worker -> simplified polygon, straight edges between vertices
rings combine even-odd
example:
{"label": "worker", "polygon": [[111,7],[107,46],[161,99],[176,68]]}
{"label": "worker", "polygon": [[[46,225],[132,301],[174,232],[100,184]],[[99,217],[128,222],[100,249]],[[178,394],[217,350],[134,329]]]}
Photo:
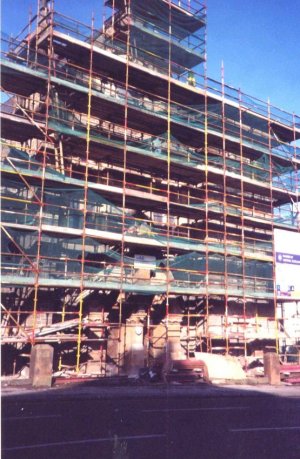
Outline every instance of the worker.
{"label": "worker", "polygon": [[188,84],[194,87],[196,86],[196,80],[193,72],[188,72],[188,76],[187,81]]}

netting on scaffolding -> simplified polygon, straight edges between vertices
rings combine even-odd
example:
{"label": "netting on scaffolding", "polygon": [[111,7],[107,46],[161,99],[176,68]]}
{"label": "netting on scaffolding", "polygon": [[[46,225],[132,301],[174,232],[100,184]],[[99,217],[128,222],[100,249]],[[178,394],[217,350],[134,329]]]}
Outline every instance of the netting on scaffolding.
{"label": "netting on scaffolding", "polygon": [[[281,160],[275,156],[272,158],[272,169],[270,166],[270,155],[266,153],[260,153],[257,158],[252,160],[245,158],[242,165],[239,157],[232,154],[228,157],[224,157],[218,149],[210,149],[208,156],[208,164],[211,165],[223,166],[226,170],[243,174],[254,179],[264,181],[273,179],[277,186],[293,191],[296,183],[295,175],[295,171],[292,164],[282,164]],[[87,121],[85,115],[69,111],[63,108],[63,104],[57,100],[57,104],[51,111],[51,119],[49,123],[51,127],[61,133],[78,137],[85,138]],[[149,134],[133,132],[128,137],[128,149],[138,153],[143,149],[143,153],[163,160],[167,160],[168,144],[168,136],[167,131],[159,136],[154,136]],[[173,135],[170,136],[171,161],[182,163],[190,167],[195,167],[205,164],[205,158],[203,148],[194,148],[184,144]],[[111,129],[112,122],[98,122],[92,123],[90,135],[92,141],[98,143],[114,143],[116,147],[122,148],[123,144],[124,129],[116,124],[112,134]],[[190,122],[200,123],[204,124],[203,106],[201,110],[197,109],[198,114],[192,116],[196,119]],[[208,115],[208,124],[212,129],[217,126],[221,129],[221,118],[217,121]],[[252,133],[250,138],[248,133],[247,141],[262,143],[261,135]],[[153,103],[149,100],[143,104],[149,105],[148,109],[153,113]],[[281,175],[290,176],[290,179],[280,180]],[[180,118],[177,114],[173,119]],[[238,132],[234,133],[238,136]],[[236,127],[237,131],[240,129]]]}
{"label": "netting on scaffolding", "polygon": [[[142,18],[151,24],[154,23],[154,17],[156,26],[168,32],[169,20],[171,14],[172,24],[174,28],[174,34],[180,36],[184,37],[190,33],[203,27],[205,23],[205,9],[202,3],[196,0],[176,2],[177,1],[172,1],[168,4],[160,1],[161,0],[153,0],[146,5],[137,0],[131,0],[130,5],[130,9],[133,15]],[[126,4],[123,0],[107,0],[105,3],[110,6],[124,11]]]}
{"label": "netting on scaffolding", "polygon": [[[122,209],[102,196],[100,192],[89,189],[87,195],[87,203],[86,228],[101,231],[120,234],[124,231],[128,236],[150,238],[165,246],[167,242],[167,233],[166,224],[155,222],[150,219],[148,215],[126,209],[124,221],[122,221]],[[83,187],[83,180],[75,180],[77,187],[72,186],[72,179],[66,184],[66,177],[51,167],[46,167],[46,177],[54,177],[57,181],[57,186],[48,188],[46,185],[44,192],[44,203],[43,224],[78,229],[82,229],[83,225],[84,194]],[[3,203],[2,212],[4,221],[22,224],[38,225],[38,213],[41,196],[41,186],[36,184],[26,187],[23,181],[17,173],[11,178],[3,177]],[[5,147],[8,152],[3,165],[11,171],[12,164],[16,172],[28,174],[29,169],[31,175],[41,178],[42,165],[40,159],[14,148]],[[169,240],[180,248],[188,249],[205,250],[201,232],[195,227],[189,228],[185,223],[179,224],[173,223],[169,235]],[[246,250],[259,250],[263,253],[271,251],[270,243],[246,244]],[[228,211],[233,214],[234,208],[225,209],[223,203],[211,202],[207,205],[209,210],[217,212]],[[238,244],[227,242],[231,254],[240,254],[241,250]],[[224,250],[224,243],[212,241],[207,244],[211,249]],[[190,204],[196,209],[205,210],[205,204],[196,200]],[[166,141],[162,139],[155,147],[161,151]],[[262,157],[262,161],[268,162],[268,157]],[[284,167],[277,165],[281,173]]]}
{"label": "netting on scaffolding", "polygon": [[[240,109],[227,104],[224,107],[224,119],[222,102],[209,102],[206,108],[202,105],[192,103],[187,106],[171,103],[171,119],[174,123],[178,122],[183,123],[192,128],[204,130],[204,120],[206,115],[208,132],[217,132],[225,135],[231,141],[241,136],[244,146],[262,152],[268,152],[271,146],[273,155],[282,158],[292,158],[296,153],[295,147],[280,141],[277,135],[270,135],[267,119],[259,118],[250,113],[242,112],[242,123],[240,127]],[[93,74],[92,81],[93,96],[97,97],[100,101],[94,100],[94,107],[104,101],[114,101],[121,105],[125,104],[125,88],[102,75]],[[126,103],[138,110],[148,112],[158,117],[158,121],[162,116],[164,120],[167,115],[168,105],[165,100],[154,98],[133,88],[129,88]],[[62,83],[67,79],[69,89],[71,83],[75,89],[86,94],[89,78],[88,72],[63,60],[55,62],[52,70]],[[43,73],[44,79],[48,77],[47,57],[39,54],[37,58],[32,57],[32,72],[38,70],[39,76]],[[53,113],[53,117],[70,122],[70,115],[62,112],[63,108],[58,109],[60,103],[56,102],[58,114]],[[18,64],[26,64],[17,57]],[[74,123],[78,119],[78,115],[74,115]],[[13,55],[9,55],[9,59],[14,60]],[[31,67],[30,61],[27,67]],[[80,128],[76,134],[79,135]]]}
{"label": "netting on scaffolding", "polygon": [[[298,170],[295,170],[292,164],[282,164],[280,159],[273,157],[270,165],[270,155],[262,154],[255,160],[244,159],[243,164],[236,155],[225,156],[217,149],[210,149],[207,157],[208,165],[221,167],[229,172],[240,173],[255,180],[259,180],[264,182],[269,181],[272,176],[272,185],[287,191],[296,191],[300,179]],[[133,131],[129,134],[128,147],[129,151],[132,151],[167,161],[168,147],[167,133],[157,136],[153,136]],[[170,135],[171,157],[171,161],[180,163],[190,167],[198,167],[205,164],[205,157],[203,149],[192,148],[179,141],[175,136]],[[21,151],[15,148],[3,145],[4,164],[11,163],[20,170],[24,170],[29,169],[33,172],[38,173],[41,171],[41,159],[35,154],[29,156],[25,151]],[[124,130],[120,128],[115,130],[113,135],[107,136],[111,131],[111,127],[110,123],[103,123],[101,127],[102,133],[107,128],[106,136],[99,134],[99,130],[92,129],[91,139],[111,145],[117,146],[121,149],[123,145],[123,140]],[[86,127],[83,123],[77,122],[75,127],[72,120],[72,129],[65,126],[64,122],[59,124],[56,118],[56,122],[49,122],[53,127],[56,126],[60,133],[70,134],[74,136],[82,134],[83,138],[86,134]],[[60,177],[64,180],[63,175],[53,168],[47,167],[45,172]]]}
{"label": "netting on scaffolding", "polygon": [[[235,257],[225,257],[221,255],[210,255],[207,260],[204,253],[190,252],[180,255],[170,255],[169,263],[165,257],[160,258],[155,256],[143,255],[143,248],[136,249],[137,253],[133,257],[126,254],[122,257],[119,249],[114,249],[104,244],[101,240],[89,237],[85,238],[83,251],[83,239],[75,236],[43,233],[39,242],[37,231],[24,230],[20,231],[11,228],[3,233],[2,242],[2,275],[4,280],[7,275],[13,284],[15,279],[25,278],[33,283],[37,266],[41,283],[56,280],[58,284],[79,287],[82,275],[85,283],[89,288],[119,289],[122,281],[124,288],[136,286],[140,293],[159,292],[165,291],[168,282],[172,290],[183,288],[199,291],[213,286],[220,291],[226,290],[239,292],[244,291],[253,294],[257,292],[271,293],[272,289],[272,263],[246,259],[243,264],[242,259]],[[39,243],[39,263],[37,259],[38,254]]]}
{"label": "netting on scaffolding", "polygon": [[105,23],[103,32],[95,41],[110,47],[116,45],[126,52],[126,30],[130,23],[130,52],[133,59],[142,63],[146,62],[162,70],[168,71],[168,58],[171,50],[172,72],[183,73],[186,68],[191,68],[204,61],[204,37],[205,11],[203,7],[196,11],[186,11],[181,8],[169,8],[168,4],[155,0],[146,5],[133,1],[128,9],[126,3],[118,1],[106,2],[109,6],[119,9]]}
{"label": "netting on scaffolding", "polygon": [[[91,27],[73,19],[67,17],[56,12],[49,12],[47,18],[44,18],[39,26],[39,31],[43,27],[47,28],[49,33],[49,24],[53,23],[53,29],[85,42],[90,42],[93,34],[98,46],[102,46],[113,51],[113,53],[124,54],[124,45],[119,47],[117,37],[112,38],[106,37],[107,43],[108,44],[104,45],[105,28],[99,32],[96,31],[92,34]],[[186,3],[181,1],[177,4],[185,10],[184,14],[180,13],[180,18],[177,22],[176,13],[182,8],[172,8],[172,18],[173,30],[171,38],[180,42],[181,37],[183,37],[187,31],[192,35],[196,29],[199,34],[199,48],[205,46],[202,34],[205,28],[200,26],[205,24],[205,8],[197,1],[193,7],[193,2]],[[225,86],[225,94],[227,99],[241,104],[243,108],[250,109],[243,113],[243,118],[255,118],[258,122],[258,117],[253,116],[252,111],[260,113],[267,119],[270,111],[271,119],[290,125],[299,125],[299,117],[285,112],[264,102],[244,94],[232,87]],[[35,68],[38,67],[39,57],[35,55],[34,47],[33,45],[31,52],[28,46],[31,40],[21,40],[22,35],[16,39],[9,38],[7,34],[2,34],[3,44],[2,49],[4,50],[9,46],[11,52],[9,58],[13,60],[14,56],[13,52],[18,50],[20,54],[32,56]],[[138,14],[143,18],[147,16],[145,22],[149,22],[149,26],[151,31],[152,18],[151,15],[160,2],[156,1],[148,3],[146,8],[139,3],[133,7],[139,9]],[[207,79],[208,88],[212,93],[221,96],[222,92],[221,83],[211,79]],[[162,23],[160,27],[163,31],[163,24],[166,24],[166,17],[156,15],[154,21],[157,27],[156,35],[159,35],[159,22]],[[183,81],[187,80],[188,68],[182,68],[177,72],[182,74]],[[197,75],[197,86],[203,84],[203,75]],[[131,45],[130,55],[134,55],[135,43]],[[280,148],[277,154],[285,155],[284,148]],[[47,67],[47,59],[40,55],[41,59]],[[191,24],[191,21],[196,21],[197,25],[196,28]],[[108,3],[111,7],[113,3],[117,6],[117,2],[113,1]],[[287,144],[288,153],[292,155],[292,151]],[[119,8],[123,6],[123,2],[119,2]],[[47,69],[38,69],[47,73]],[[151,53],[146,57],[151,60]],[[158,54],[153,53],[156,58],[158,58]],[[28,33],[26,27],[23,32]],[[19,50],[24,47],[23,53]],[[150,15],[146,12],[150,10]],[[35,34],[31,34],[32,39]],[[161,59],[162,63],[166,60]],[[259,123],[261,127],[261,119]]]}
{"label": "netting on scaffolding", "polygon": [[[154,247],[165,247],[170,243],[175,249],[205,251],[207,246],[210,250],[222,253],[226,249],[230,255],[241,255],[242,247],[238,242],[213,239],[209,241],[204,241],[201,228],[174,221],[168,231],[166,222],[151,219],[148,213],[126,209],[124,215],[122,209],[102,196],[100,192],[89,189],[85,198],[84,188],[75,188],[66,185],[62,186],[58,185],[49,187],[45,185],[43,197],[43,214],[41,223],[55,229],[59,228],[71,231],[82,231],[84,223],[84,212],[86,208],[85,226],[86,232],[102,238],[107,237],[111,240],[120,241],[122,234],[128,242],[137,241],[141,244],[147,240]],[[17,224],[26,224],[35,226],[39,225],[39,216],[41,185],[35,185],[28,188],[17,174],[15,178],[7,181],[3,180],[3,198],[2,221]],[[246,252],[269,256],[272,252],[272,243],[263,241],[249,240],[245,245]]]}
{"label": "netting on scaffolding", "polygon": [[[106,237],[110,237],[112,246],[121,240],[115,237],[123,232],[138,241],[139,237],[157,241],[157,247],[163,248],[169,243],[189,252],[169,259],[169,266],[171,273],[168,278],[174,288],[205,289],[206,281],[223,289],[230,278],[231,289],[270,289],[271,268],[269,262],[246,261],[244,274],[249,277],[247,286],[243,285],[242,261],[233,257],[215,256],[210,255],[207,268],[205,255],[200,253],[208,246],[210,250],[225,251],[225,243],[213,241],[208,243],[196,238],[189,237],[189,233],[181,227],[182,237],[178,237],[174,231],[167,234],[165,225],[155,224],[140,212],[136,218],[134,211],[127,210],[123,219],[121,209],[97,192],[88,190],[86,203],[83,188],[71,188],[62,184],[55,187],[45,187],[43,196],[44,208],[42,223],[47,226],[49,232],[41,235],[39,273],[40,279],[70,279],[80,281],[82,262],[84,255],[84,277],[91,285],[98,284],[119,288],[121,272],[121,256],[119,251],[110,249],[102,243],[102,239],[90,237],[85,238],[85,252],[82,256],[83,239],[75,231],[83,229],[83,211],[86,205],[86,231],[97,229],[95,236],[99,235],[99,231],[105,231]],[[22,231],[10,228],[3,238],[3,275],[32,277],[37,263],[39,211],[41,195],[41,186],[36,184],[27,187],[17,174],[13,179],[3,178],[3,195],[2,222],[25,224],[32,227],[31,231],[24,227]],[[133,257],[123,256],[122,280],[125,284],[138,286],[140,292],[159,291],[166,287],[167,277],[166,271],[167,265],[165,258],[155,259],[154,267],[146,280],[140,278]],[[29,157],[26,152],[12,149],[9,154],[15,168],[33,167],[31,163],[27,163]],[[264,254],[272,251],[271,243],[259,241],[250,242],[244,246],[246,251]],[[241,254],[241,246],[226,241],[226,253]],[[51,226],[53,231],[63,232],[64,236],[54,236],[49,233]],[[36,162],[33,171],[38,171],[42,167]],[[206,268],[210,274],[207,278]],[[192,250],[197,247],[198,253]],[[137,251],[143,251],[141,246]]]}
{"label": "netting on scaffolding", "polygon": [[[208,129],[222,133],[225,128],[226,135],[239,137],[241,127],[243,141],[250,146],[253,144],[263,149],[264,147],[269,149],[269,129],[267,120],[260,119],[246,112],[242,116],[242,125],[240,128],[240,113],[239,108],[228,105],[224,106],[225,116],[223,118],[223,108],[221,103],[213,103],[209,102],[205,110],[204,105],[195,104],[191,102],[188,107],[171,103],[171,119],[192,126],[202,129],[204,128],[204,115],[206,112]],[[166,115],[168,109],[167,102],[163,100],[154,100],[150,96],[131,88],[127,102],[130,106],[136,107],[140,110],[145,110],[158,115]],[[97,91],[103,94],[108,98],[113,98],[120,102],[125,99],[125,89],[113,83],[110,83],[108,79],[104,78],[99,75],[92,78],[92,88]],[[87,85],[88,78],[87,74],[64,63],[57,63],[56,70],[60,70],[60,77],[70,79],[80,85]],[[293,147],[286,145],[274,137],[271,138],[274,153],[282,157],[293,154]]]}

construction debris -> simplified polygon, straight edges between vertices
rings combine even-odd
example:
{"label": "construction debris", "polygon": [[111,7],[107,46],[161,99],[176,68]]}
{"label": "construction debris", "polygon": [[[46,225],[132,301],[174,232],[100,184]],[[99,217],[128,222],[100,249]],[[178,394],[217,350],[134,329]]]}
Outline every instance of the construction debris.
{"label": "construction debris", "polygon": [[226,380],[231,381],[246,381],[246,374],[243,369],[239,359],[232,356],[228,356],[220,355],[197,352],[195,353],[197,360],[205,362],[207,369],[208,377],[211,382],[215,383]]}

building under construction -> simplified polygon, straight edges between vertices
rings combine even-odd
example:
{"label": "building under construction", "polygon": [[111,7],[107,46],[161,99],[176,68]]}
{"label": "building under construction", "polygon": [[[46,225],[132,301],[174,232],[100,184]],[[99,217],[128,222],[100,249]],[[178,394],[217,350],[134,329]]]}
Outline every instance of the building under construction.
{"label": "building under construction", "polygon": [[127,375],[136,377],[140,368],[162,366],[167,358],[190,359],[202,352],[248,356],[267,348],[282,352],[285,345],[297,344],[297,333],[286,325],[299,320],[300,292],[291,284],[283,296],[275,276],[276,260],[275,231],[289,231],[292,239],[300,230],[299,207],[300,119],[206,76],[206,8],[196,0],[106,0],[103,6],[104,17],[101,28],[87,25],[58,13],[50,2],[39,1],[38,12],[16,38],[4,41],[2,48],[2,91],[6,96],[1,108],[2,138],[2,362],[4,375],[14,374],[27,364],[32,346],[46,342],[54,348],[53,371],[102,376]]}

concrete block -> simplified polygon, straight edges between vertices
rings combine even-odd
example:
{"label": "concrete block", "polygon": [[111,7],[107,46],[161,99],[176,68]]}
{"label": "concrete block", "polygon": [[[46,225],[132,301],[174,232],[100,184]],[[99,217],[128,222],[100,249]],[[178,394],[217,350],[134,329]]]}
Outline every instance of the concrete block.
{"label": "concrete block", "polygon": [[264,369],[265,375],[268,379],[269,384],[274,385],[280,385],[281,382],[280,377],[280,366],[279,357],[276,353],[272,352],[268,352],[264,354]]}
{"label": "concrete block", "polygon": [[91,374],[100,375],[101,373],[101,366],[102,368],[101,361],[99,360],[91,360],[87,362],[86,372],[87,374]]}
{"label": "concrete block", "polygon": [[124,363],[124,345],[125,327],[121,325],[121,328],[117,327],[110,329],[107,344],[107,355],[106,376],[118,376]]}
{"label": "concrete block", "polygon": [[139,377],[139,369],[144,367],[145,363],[145,356],[143,334],[143,325],[132,325],[126,327],[126,355],[125,362],[126,372],[129,377]]}
{"label": "concrete block", "polygon": [[32,387],[51,387],[52,382],[53,362],[53,347],[47,344],[39,344],[32,347],[30,359],[30,370],[29,375],[32,382]]}

